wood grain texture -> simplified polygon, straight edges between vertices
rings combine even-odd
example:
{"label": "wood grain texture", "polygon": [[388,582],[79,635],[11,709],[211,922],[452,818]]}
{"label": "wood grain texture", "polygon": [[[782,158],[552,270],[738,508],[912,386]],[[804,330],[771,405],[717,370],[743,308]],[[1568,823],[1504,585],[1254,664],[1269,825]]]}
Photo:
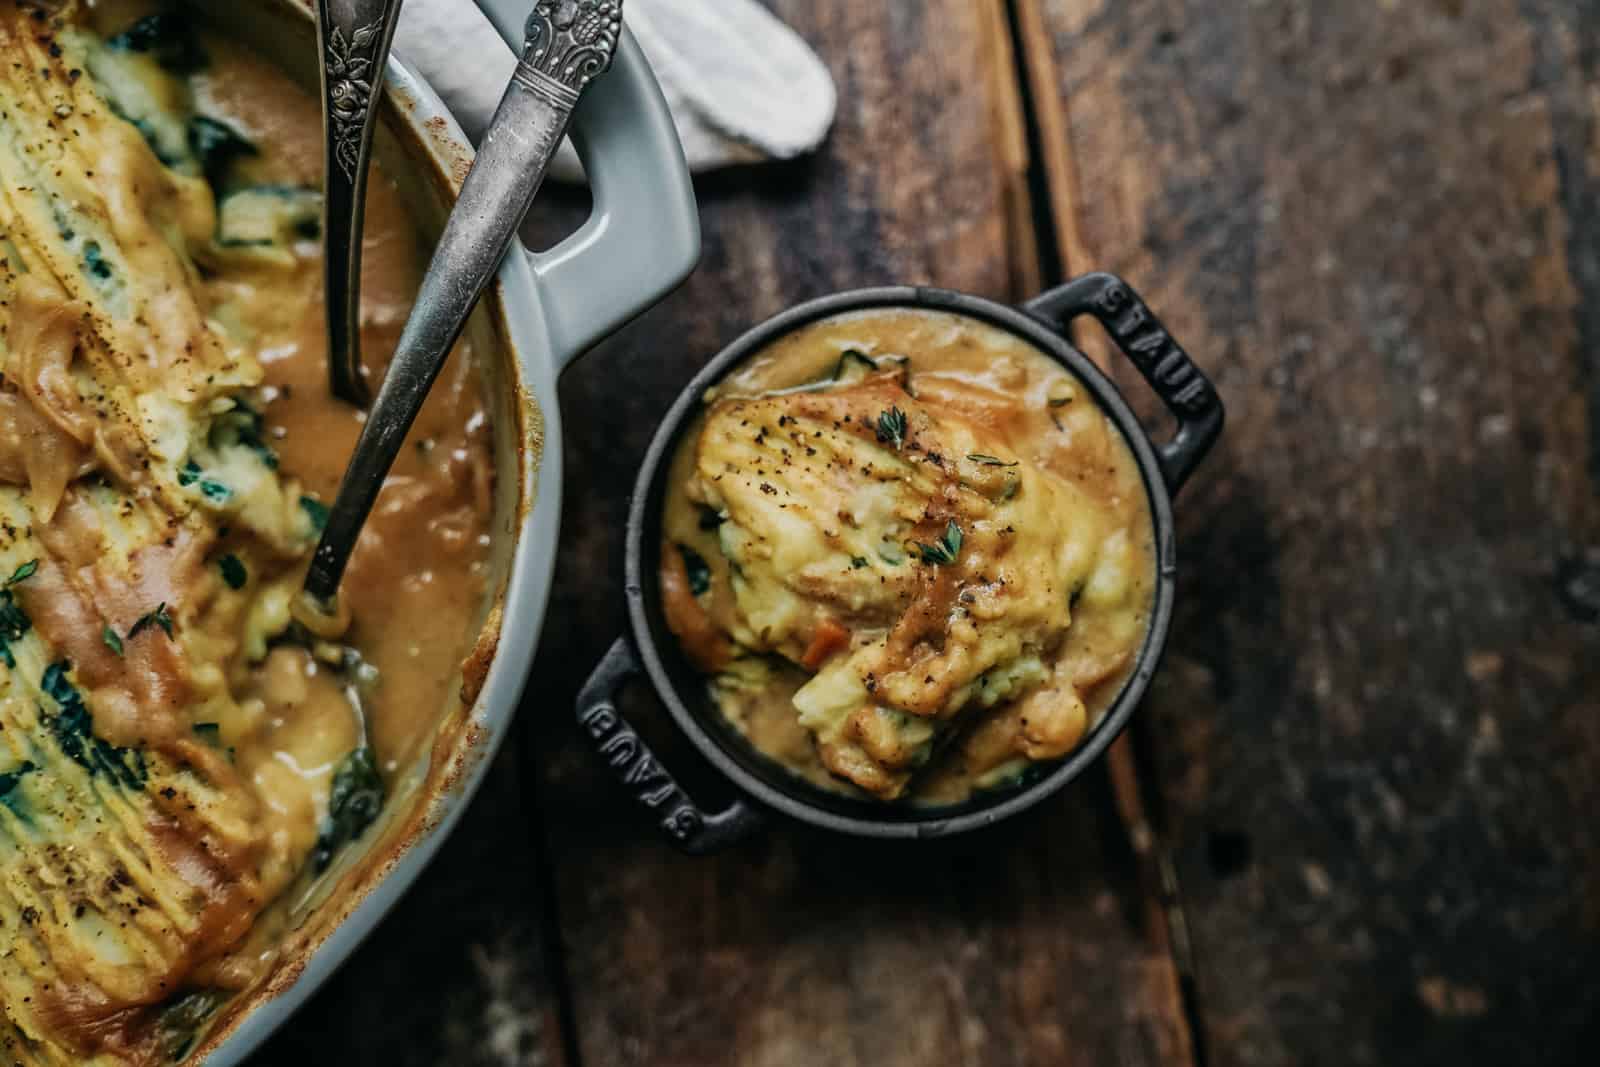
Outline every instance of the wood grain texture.
{"label": "wood grain texture", "polygon": [[1600,530],[1600,9],[1591,4],[1464,0],[1394,3],[1019,0],[1050,57],[1040,121],[1060,131],[1050,174],[1062,245],[1073,268],[1104,267],[1126,275],[1216,379],[1231,412],[1226,445],[1181,500],[1180,607],[1168,660],[1139,728],[1156,765],[1199,963],[1201,1034],[1211,1064],[1592,1063],[1600,1010],[1600,832],[1600,669],[1594,546]]}
{"label": "wood grain texture", "polygon": [[[812,160],[711,177],[699,183],[707,253],[685,289],[574,368],[563,381],[569,491],[555,600],[523,720],[530,758],[548,770],[540,785],[579,1054],[584,1065],[759,1064],[1190,1065],[1192,1051],[1160,922],[1144,902],[1137,864],[1103,770],[1090,775],[1032,817],[982,839],[917,849],[840,840],[781,824],[735,853],[691,861],[674,853],[577,741],[571,712],[576,688],[623,626],[620,573],[626,489],[660,416],[691,373],[746,327],[794,302],[849,286],[922,281],[1009,299],[1031,295],[1040,279],[1026,188],[1026,142],[1000,0],[880,4],[786,1],[773,4],[830,62],[841,89],[840,119],[827,148]],[[693,790],[712,791],[646,694],[629,705],[650,741]]]}

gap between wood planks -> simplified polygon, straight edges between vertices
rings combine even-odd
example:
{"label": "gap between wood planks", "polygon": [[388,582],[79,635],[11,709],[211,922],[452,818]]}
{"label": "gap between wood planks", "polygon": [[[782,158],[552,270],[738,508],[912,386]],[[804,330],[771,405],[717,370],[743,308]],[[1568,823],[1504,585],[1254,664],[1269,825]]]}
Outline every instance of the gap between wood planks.
{"label": "gap between wood planks", "polygon": [[[1010,113],[999,120],[1009,145],[1020,134],[1024,177],[1019,194],[1026,197],[1026,208],[1011,211],[1012,232],[1026,231],[1027,237],[1016,242],[1034,255],[1033,271],[1013,268],[1013,279],[1025,283],[1020,291],[1027,295],[1061,284],[1074,274],[1093,269],[1081,234],[1082,202],[1068,114],[1059,93],[1052,42],[1038,0],[992,0],[1001,21],[992,71],[1012,84],[997,88],[997,107]],[[1136,722],[1109,748],[1106,758],[1117,811],[1136,859],[1147,924],[1160,947],[1169,953],[1176,969],[1177,993],[1194,1065],[1206,1067],[1207,1054],[1191,939],[1175,865],[1158,819],[1152,820],[1149,810],[1159,811],[1159,800],[1146,782],[1152,780],[1152,762]],[[1104,334],[1086,331],[1079,325],[1072,340],[1105,370],[1110,354]]]}
{"label": "gap between wood planks", "polygon": [[546,1035],[535,1054],[535,1061],[545,1067],[581,1067],[581,1056],[577,1015],[560,919],[560,899],[555,877],[554,857],[546,821],[537,815],[544,810],[540,775],[531,770],[542,749],[533,729],[534,716],[520,713],[515,717],[510,743],[516,746],[519,764],[525,770],[518,776],[523,811],[527,816],[527,846],[533,854],[536,901],[532,902],[537,918],[538,944],[530,947],[554,1001],[557,1036]]}

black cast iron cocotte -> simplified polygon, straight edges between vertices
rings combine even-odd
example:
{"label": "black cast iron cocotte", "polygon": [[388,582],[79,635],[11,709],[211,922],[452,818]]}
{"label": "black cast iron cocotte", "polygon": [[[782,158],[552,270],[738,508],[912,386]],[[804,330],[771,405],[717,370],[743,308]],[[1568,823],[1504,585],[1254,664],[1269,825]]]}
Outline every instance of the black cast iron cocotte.
{"label": "black cast iron cocotte", "polygon": [[[872,838],[926,839],[979,830],[1035,806],[1065,786],[1101,755],[1126,725],[1160,662],[1172,616],[1176,570],[1172,499],[1222,433],[1225,411],[1213,385],[1124,281],[1097,272],[1075,279],[1016,308],[972,295],[924,287],[882,287],[842,292],[795,306],[748,331],[711,360],[679,395],[651,441],[631,499],[626,535],[626,593],[630,632],[615,642],[579,693],[576,716],[585,737],[676,845],[693,855],[716,851],[762,827],[771,811],[832,831]],[[891,307],[954,313],[1009,331],[1057,361],[1085,386],[1127,441],[1149,496],[1157,572],[1148,630],[1123,690],[1074,751],[1030,770],[1018,784],[980,792],[960,804],[938,807],[864,800],[816,787],[762,755],[721,716],[701,675],[686,661],[664,619],[657,575],[665,478],[685,427],[702,408],[704,393],[744,360],[772,342],[814,321],[847,312]],[[643,672],[677,725],[712,766],[735,787],[736,799],[722,811],[708,812],[696,804],[620,715],[615,697],[624,682]],[[1109,377],[1069,342],[1070,325],[1084,314],[1096,318],[1177,419],[1176,436],[1160,446],[1154,445]]]}

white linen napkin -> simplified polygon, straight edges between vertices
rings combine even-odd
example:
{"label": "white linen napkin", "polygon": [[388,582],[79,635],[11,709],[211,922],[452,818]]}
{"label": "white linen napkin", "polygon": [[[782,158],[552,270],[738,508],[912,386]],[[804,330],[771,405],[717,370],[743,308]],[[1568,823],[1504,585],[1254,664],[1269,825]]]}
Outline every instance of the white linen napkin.
{"label": "white linen napkin", "polygon": [[[672,112],[692,171],[701,172],[735,164],[792,158],[815,149],[827,135],[836,111],[836,90],[828,70],[799,36],[754,0],[624,0],[624,19],[651,63]],[[515,68],[515,56],[470,0],[406,0],[396,33],[395,50],[431,83],[475,142],[482,134]],[[579,182],[583,173],[570,143],[564,143],[551,167],[552,178]]]}

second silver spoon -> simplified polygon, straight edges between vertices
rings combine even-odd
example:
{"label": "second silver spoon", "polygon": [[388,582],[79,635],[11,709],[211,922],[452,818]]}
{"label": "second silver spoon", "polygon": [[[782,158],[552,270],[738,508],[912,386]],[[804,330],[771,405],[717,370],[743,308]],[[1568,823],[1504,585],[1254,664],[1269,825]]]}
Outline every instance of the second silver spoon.
{"label": "second silver spoon", "polygon": [[521,60],[492,120],[448,218],[371,412],[368,416],[308,570],[304,589],[319,610],[333,608],[338,583],[387,473],[428,392],[475,304],[499,267],[533,201],[585,87],[609,68],[620,39],[622,0],[535,0]]}
{"label": "second silver spoon", "polygon": [[324,283],[330,391],[339,398],[363,408],[371,395],[361,372],[359,333],[361,261],[365,195],[376,106],[402,0],[317,0],[317,19],[322,62],[321,74],[325,144],[323,236],[324,246]]}

